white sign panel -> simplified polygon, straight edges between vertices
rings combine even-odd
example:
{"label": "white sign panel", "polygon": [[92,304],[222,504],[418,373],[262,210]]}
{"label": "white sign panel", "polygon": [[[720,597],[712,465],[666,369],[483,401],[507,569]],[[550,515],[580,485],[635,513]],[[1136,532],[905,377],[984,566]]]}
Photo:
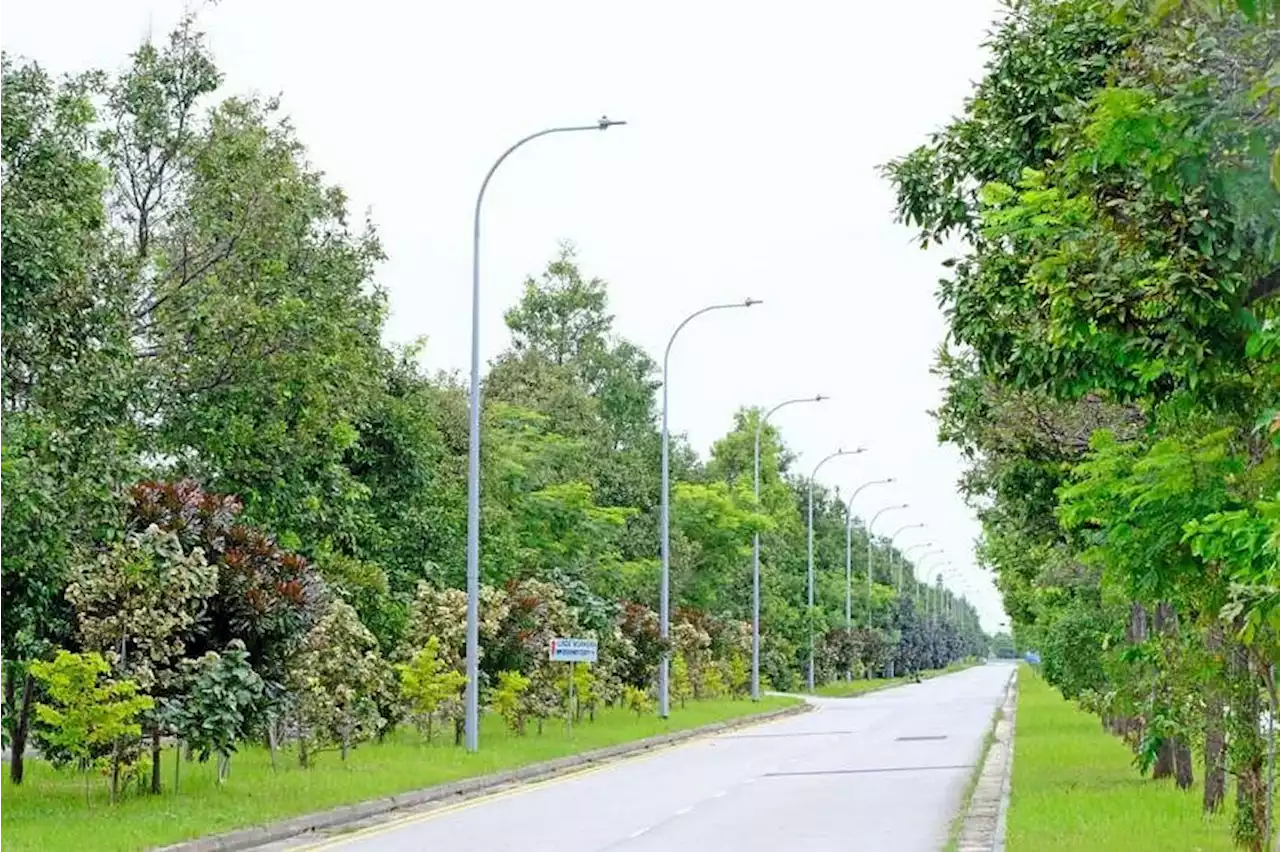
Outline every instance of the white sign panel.
{"label": "white sign panel", "polygon": [[552,638],[550,645],[550,661],[593,663],[597,661],[597,640],[581,638]]}

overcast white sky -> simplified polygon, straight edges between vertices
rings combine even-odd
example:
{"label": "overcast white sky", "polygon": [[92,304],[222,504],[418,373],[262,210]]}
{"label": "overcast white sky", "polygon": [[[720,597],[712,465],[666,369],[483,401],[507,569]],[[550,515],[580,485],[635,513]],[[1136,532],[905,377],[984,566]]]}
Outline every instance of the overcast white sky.
{"label": "overcast white sky", "polygon": [[[316,164],[350,193],[355,211],[370,210],[391,257],[378,276],[391,295],[390,338],[429,337],[427,367],[464,370],[468,365],[471,213],[479,183],[494,158],[519,137],[547,126],[593,122],[602,113],[631,122],[625,128],[539,139],[505,163],[488,192],[484,216],[482,352],[488,360],[508,343],[501,313],[517,298],[524,275],[540,271],[563,238],[577,243],[584,272],[608,280],[617,330],[660,358],[670,332],[684,316],[710,303],[756,297],[764,306],[700,317],[683,332],[672,356],[671,421],[702,453],[730,427],[735,408],[822,392],[832,401],[788,409],[776,419],[804,471],[836,447],[868,446],[866,455],[828,462],[819,478],[847,492],[863,481],[894,475],[899,484],[865,491],[859,501],[864,516],[889,503],[910,502],[911,509],[882,517],[878,532],[921,521],[929,530],[899,542],[935,541],[954,565],[952,585],[970,584],[989,630],[1003,620],[998,595],[972,558],[979,526],[954,489],[961,466],[954,450],[938,446],[930,410],[941,391],[928,369],[945,327],[933,297],[944,251],[921,252],[892,220],[892,195],[875,166],[909,150],[958,111],[984,60],[981,42],[997,11],[997,0],[918,0],[912,3],[786,2],[515,2],[225,0],[201,13],[230,93],[280,94]],[[119,66],[142,38],[165,35],[184,7],[174,0],[6,0],[0,38],[6,51],[38,60],[55,72]]]}

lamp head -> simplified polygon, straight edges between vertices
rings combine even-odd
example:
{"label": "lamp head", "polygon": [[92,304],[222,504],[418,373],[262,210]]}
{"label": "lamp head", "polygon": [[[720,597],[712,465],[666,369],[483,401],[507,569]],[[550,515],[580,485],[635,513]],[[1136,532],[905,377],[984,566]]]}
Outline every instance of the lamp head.
{"label": "lamp head", "polygon": [[755,305],[762,304],[762,300],[760,300],[748,297],[743,303],[744,307],[751,307]]}
{"label": "lamp head", "polygon": [[822,394],[817,394],[813,399],[814,402],[821,402],[829,399],[830,397],[826,396]]}
{"label": "lamp head", "polygon": [[622,126],[628,123],[624,120],[612,120],[605,116],[601,116],[597,123],[600,130],[605,130],[613,126]]}

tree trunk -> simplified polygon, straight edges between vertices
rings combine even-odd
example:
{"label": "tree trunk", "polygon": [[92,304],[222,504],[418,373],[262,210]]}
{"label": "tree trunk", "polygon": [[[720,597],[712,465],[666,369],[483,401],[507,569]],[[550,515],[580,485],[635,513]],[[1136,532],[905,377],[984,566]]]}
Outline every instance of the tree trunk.
{"label": "tree trunk", "polygon": [[1237,845],[1252,852],[1263,852],[1265,840],[1266,803],[1262,739],[1259,729],[1261,707],[1260,692],[1257,676],[1248,649],[1233,640],[1232,655],[1233,664],[1231,708],[1232,725],[1229,743],[1233,771],[1237,779],[1237,804],[1233,829],[1233,838]]}
{"label": "tree trunk", "polygon": [[277,720],[273,717],[268,719],[266,727],[267,729],[267,743],[269,752],[271,768],[273,772],[277,771],[277,751],[278,745],[277,738],[278,734],[277,729]]}
{"label": "tree trunk", "polygon": [[[1202,808],[1205,813],[1217,813],[1224,803],[1226,783],[1225,740],[1223,699],[1215,674],[1211,678],[1205,697],[1205,781]],[[1222,649],[1223,645],[1223,625],[1215,618],[1208,628],[1205,641],[1206,649],[1213,659],[1216,671],[1223,671]]]}
{"label": "tree trunk", "polygon": [[176,745],[174,751],[175,755],[174,772],[174,781],[173,783],[175,795],[178,793],[179,787],[180,769],[182,760],[181,759],[181,747]]}
{"label": "tree trunk", "polygon": [[22,784],[24,775],[24,757],[29,728],[29,722],[33,704],[34,678],[28,672],[24,677],[21,701],[11,735],[10,779],[14,785]]}
{"label": "tree trunk", "polygon": [[299,736],[299,764],[301,768],[309,768],[309,759],[307,745],[307,741],[305,736]]}
{"label": "tree trunk", "polygon": [[463,741],[464,729],[464,721],[460,718],[455,718],[454,722],[455,746],[461,746]]}
{"label": "tree trunk", "polygon": [[1172,777],[1174,773],[1175,764],[1174,745],[1174,739],[1166,737],[1161,740],[1158,748],[1157,755],[1152,771],[1152,778],[1157,780]]}
{"label": "tree trunk", "polygon": [[151,794],[160,794],[162,790],[161,779],[161,733],[158,725],[151,731],[151,748],[152,766],[150,790]]}
{"label": "tree trunk", "polygon": [[1175,739],[1173,747],[1175,767],[1175,777],[1178,788],[1182,790],[1188,790],[1194,783],[1194,771],[1191,752],[1186,739],[1181,736]]}

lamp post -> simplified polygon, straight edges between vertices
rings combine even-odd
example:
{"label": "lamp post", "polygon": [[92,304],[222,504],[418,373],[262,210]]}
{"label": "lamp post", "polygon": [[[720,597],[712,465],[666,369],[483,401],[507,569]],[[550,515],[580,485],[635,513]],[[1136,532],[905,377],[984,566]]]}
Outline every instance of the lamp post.
{"label": "lamp post", "polygon": [[[921,589],[927,590],[928,586],[927,579],[922,570],[923,565],[925,560],[944,555],[944,551],[935,549],[926,552],[917,558],[914,568],[915,582],[917,590],[916,597],[918,605]],[[906,553],[925,545],[918,545],[910,548],[903,554],[905,558]]]}
{"label": "lamp post", "polygon": [[[934,542],[923,542],[912,545],[901,552],[901,556],[904,563],[907,561],[907,557],[913,552],[925,547],[932,547]],[[900,575],[905,572],[906,564],[900,565]],[[899,590],[901,590],[901,580],[899,583]]]}
{"label": "lamp post", "polygon": [[[852,511],[854,502],[859,494],[865,489],[873,486],[892,483],[897,481],[892,477],[884,479],[869,481],[858,486],[853,492],[846,505],[846,591],[845,602],[846,630],[847,636],[851,636],[852,625]],[[845,673],[848,680],[852,680],[851,669]]]}
{"label": "lamp post", "polygon": [[659,670],[659,715],[663,718],[669,717],[669,694],[668,690],[670,654],[666,647],[669,631],[669,406],[669,360],[672,347],[681,330],[695,318],[712,311],[737,308],[749,308],[762,302],[748,298],[741,302],[718,304],[707,306],[687,316],[672,333],[666,346],[663,363],[663,390],[661,452],[661,487],[660,510],[661,539],[660,620],[660,635],[664,645]]}
{"label": "lamp post", "polygon": [[[753,535],[753,594],[751,696],[753,701],[760,701],[759,676],[760,636],[760,537],[758,529]],[[769,418],[780,409],[794,404],[823,401],[828,398],[819,393],[815,397],[790,399],[776,405],[763,414],[758,420],[755,432],[754,447],[754,495],[758,504],[760,495],[760,448],[762,431]]]}
{"label": "lamp post", "polygon": [[473,752],[478,749],[479,730],[478,701],[479,692],[478,675],[479,649],[478,626],[479,575],[480,416],[480,282],[479,265],[482,203],[489,183],[497,169],[514,152],[527,143],[546,135],[594,130],[600,131],[627,123],[602,117],[595,124],[548,128],[524,137],[512,145],[495,161],[486,174],[477,195],[474,213],[471,337],[467,532],[467,591],[468,595],[466,641],[465,731],[466,749]]}
{"label": "lamp post", "polygon": [[904,532],[913,529],[924,528],[926,525],[922,523],[917,523],[903,526],[890,535],[889,542],[891,565],[891,569],[897,568],[897,590],[901,594],[902,578],[902,572],[900,562],[894,557],[893,544],[897,537]]}
{"label": "lamp post", "polygon": [[858,455],[866,450],[860,447],[853,450],[839,449],[825,457],[815,465],[808,482],[808,556],[807,561],[808,591],[809,651],[808,658],[807,685],[810,692],[814,691],[814,649],[813,610],[815,598],[814,543],[813,486],[818,472],[828,461],[841,456]]}
{"label": "lamp post", "polygon": [[[900,607],[902,584],[902,567],[900,561],[895,555],[894,544],[898,536],[906,531],[926,527],[924,523],[917,523],[904,525],[892,533],[888,538],[888,548],[890,563],[890,580],[893,581],[893,576],[896,571],[896,593],[899,598],[898,606]],[[896,673],[896,661],[891,657],[889,661],[889,676],[893,677]]]}
{"label": "lamp post", "polygon": [[871,600],[873,589],[873,572],[872,561],[874,536],[873,531],[874,524],[879,517],[887,512],[909,508],[909,504],[903,504],[886,507],[878,511],[872,518],[867,527],[867,579],[868,601],[868,615],[870,614]]}

